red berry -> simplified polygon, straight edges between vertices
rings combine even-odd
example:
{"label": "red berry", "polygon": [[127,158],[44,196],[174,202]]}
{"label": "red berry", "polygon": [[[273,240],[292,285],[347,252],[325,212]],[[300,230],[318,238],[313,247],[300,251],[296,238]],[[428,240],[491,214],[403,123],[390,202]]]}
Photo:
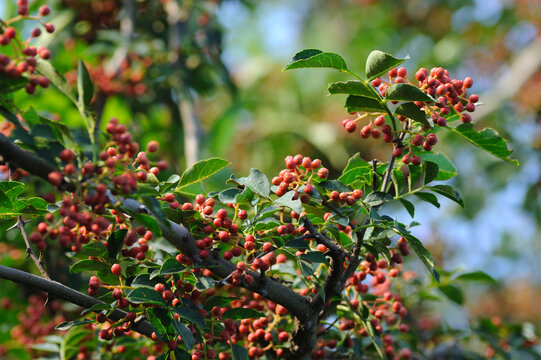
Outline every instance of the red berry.
{"label": "red berry", "polygon": [[150,141],[147,146],[147,151],[151,153],[158,151],[159,147],[159,143],[157,141],[153,140],[154,141]]}
{"label": "red berry", "polygon": [[39,8],[39,14],[43,16],[45,16],[49,15],[50,11],[50,8],[46,5],[44,5]]}
{"label": "red berry", "polygon": [[4,34],[4,35],[10,39],[12,39],[16,37],[16,31],[13,27],[9,27],[5,29]]}
{"label": "red berry", "polygon": [[114,275],[118,275],[117,276],[121,274],[121,267],[120,265],[115,263],[116,264],[113,264],[111,268],[111,271]]}
{"label": "red berry", "polygon": [[48,33],[52,33],[56,30],[55,29],[54,25],[50,23],[47,23],[43,26],[45,26],[45,28]]}

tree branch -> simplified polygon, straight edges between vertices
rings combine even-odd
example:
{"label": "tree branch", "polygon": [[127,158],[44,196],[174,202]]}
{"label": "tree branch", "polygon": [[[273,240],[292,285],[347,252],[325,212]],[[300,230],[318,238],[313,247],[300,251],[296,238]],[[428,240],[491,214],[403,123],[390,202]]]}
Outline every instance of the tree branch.
{"label": "tree branch", "polygon": [[[35,275],[19,270],[0,265],[0,278],[6,279],[20,284],[29,286],[45,292],[49,295],[72,303],[87,309],[97,304],[103,304],[103,302],[92,297],[79,292],[58,282],[49,279],[45,279]],[[149,338],[154,330],[149,322],[145,321],[141,321],[132,324],[131,329]],[[126,317],[126,312],[116,309],[109,315],[110,320],[117,321]]]}

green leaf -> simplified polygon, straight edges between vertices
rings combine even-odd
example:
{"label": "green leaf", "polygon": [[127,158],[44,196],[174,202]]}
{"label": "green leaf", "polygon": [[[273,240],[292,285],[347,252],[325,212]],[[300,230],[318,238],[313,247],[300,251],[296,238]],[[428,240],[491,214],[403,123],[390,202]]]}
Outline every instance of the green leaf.
{"label": "green leaf", "polygon": [[388,87],[385,93],[385,99],[389,100],[398,101],[408,101],[412,102],[415,101],[432,102],[437,101],[417,87],[410,84],[402,83],[395,83]]}
{"label": "green leaf", "polygon": [[350,95],[346,100],[345,106],[348,113],[361,112],[386,112],[386,107],[381,103],[377,100],[372,98],[362,96]]}
{"label": "green leaf", "polygon": [[168,334],[167,330],[171,322],[170,314],[165,309],[161,308],[147,308],[147,316],[154,330],[159,341],[168,342]]}
{"label": "green leaf", "polygon": [[463,303],[463,294],[461,289],[454,285],[450,284],[447,284],[443,285],[439,285],[439,290],[450,300],[458,304],[458,305],[462,305]]}
{"label": "green leaf", "polygon": [[328,87],[329,94],[343,94],[356,95],[375,99],[379,99],[378,98],[377,94],[370,89],[363,81],[357,80],[349,80],[351,81],[341,82],[343,81],[330,83]]}
{"label": "green leaf", "polygon": [[449,199],[457,203],[462,207],[464,207],[464,203],[459,193],[450,186],[448,185],[437,185],[426,188],[448,198]]}
{"label": "green leaf", "polygon": [[384,192],[377,191],[369,194],[368,194],[364,200],[364,202],[370,206],[374,207],[375,206],[379,206],[382,204],[393,200],[393,196],[389,194]]}
{"label": "green leaf", "polygon": [[20,182],[14,181],[2,181],[4,182],[0,182],[0,191],[2,191],[9,199],[10,200],[14,200],[23,192],[25,184]]}
{"label": "green leaf", "polygon": [[457,170],[446,155],[442,153],[422,152],[424,153],[419,154],[420,158],[424,161],[429,161],[434,163],[438,165],[439,169],[437,176],[432,180],[437,181],[442,181],[447,180],[457,175]]}
{"label": "green leaf", "polygon": [[482,271],[476,271],[472,272],[466,273],[459,275],[456,279],[456,280],[465,281],[486,282],[484,283],[496,284],[497,282],[496,280],[489,275]]}
{"label": "green leaf", "polygon": [[177,190],[183,188],[187,186],[201,181],[211,176],[216,173],[230,164],[231,163],[227,161],[219,158],[209,158],[211,159],[202,160],[193,165],[184,171],[179,182],[177,186]]}
{"label": "green leaf", "polygon": [[404,199],[399,199],[399,200],[401,203],[406,209],[412,218],[414,218],[415,208],[413,204],[409,201]]}
{"label": "green leaf", "polygon": [[180,262],[175,259],[177,258],[169,258],[164,262],[160,269],[160,275],[173,274],[175,274],[181,272],[185,270],[185,268]]}
{"label": "green leaf", "polygon": [[268,197],[270,194],[270,183],[266,175],[257,169],[251,167],[249,177],[244,177],[237,179],[233,177],[233,180],[238,183],[247,187],[254,192],[264,197]]}
{"label": "green leaf", "polygon": [[154,287],[157,282],[156,280],[151,280],[150,278],[150,274],[141,274],[134,279],[130,285],[130,286],[138,288],[139,287],[146,287],[152,289],[154,289]]}
{"label": "green leaf", "polygon": [[173,319],[172,325],[178,335],[180,335],[184,344],[186,348],[186,350],[190,351],[193,347],[194,343],[194,337],[190,330],[184,324],[179,321]]}
{"label": "green leaf", "polygon": [[[175,359],[176,360],[190,360],[192,359],[190,355],[185,351],[178,347],[174,349]],[[155,359],[158,360],[160,359]]]}
{"label": "green leaf", "polygon": [[284,246],[287,247],[295,249],[309,249],[309,245],[307,244],[306,240],[302,239],[294,239],[287,242],[286,242]]}
{"label": "green leaf", "polygon": [[402,228],[398,227],[399,233],[405,238],[409,245],[415,252],[420,259],[429,271],[435,278],[439,283],[439,275],[437,271],[434,266],[434,261],[430,253],[423,245],[421,241]]}
{"label": "green leaf", "polygon": [[439,171],[439,167],[437,164],[430,161],[424,161],[422,164],[422,169],[423,185],[426,185],[432,181],[437,177]]}
{"label": "green leaf", "polygon": [[127,294],[126,298],[131,302],[137,304],[152,304],[156,305],[165,306],[166,304],[165,300],[162,297],[160,293],[152,289],[145,287],[138,287]]}
{"label": "green leaf", "polygon": [[341,192],[351,192],[350,188],[340,181],[338,180],[327,180],[319,183],[318,185],[323,188],[329,190],[333,190]]}
{"label": "green leaf", "polygon": [[86,309],[81,312],[81,315],[84,315],[91,312],[98,312],[103,310],[107,310],[108,311],[112,309],[111,305],[110,305],[106,303],[97,303],[99,304],[95,304],[89,308]]}
{"label": "green leaf", "polygon": [[424,192],[415,192],[414,195],[420,199],[433,205],[438,208],[440,207],[440,205],[438,201],[436,196],[430,193]]}
{"label": "green leaf", "polygon": [[265,314],[256,310],[248,308],[236,307],[238,308],[233,308],[228,310],[223,313],[223,318],[228,319],[236,320],[252,318],[257,318],[265,316]]}
{"label": "green leaf", "polygon": [[215,286],[215,285],[217,281],[212,278],[206,276],[202,276],[196,275],[197,279],[197,281],[195,285],[195,288],[200,291],[208,290],[209,289]]}
{"label": "green leaf", "polygon": [[249,358],[248,350],[242,346],[238,344],[235,343],[231,343],[232,359],[233,360],[248,360]]}
{"label": "green leaf", "polygon": [[160,236],[161,234],[161,230],[156,219],[151,216],[147,214],[145,214],[137,213],[133,212],[128,213],[138,222],[145,226],[148,230],[152,231],[156,236]]}
{"label": "green leaf", "polygon": [[106,263],[96,260],[84,259],[86,260],[81,260],[70,267],[70,273],[78,273],[84,271],[95,271],[106,270],[110,271],[110,267]]}
{"label": "green leaf", "polygon": [[313,275],[315,270],[313,266],[307,262],[303,261],[299,261],[299,264],[302,272],[305,276],[309,276]]}
{"label": "green leaf", "polygon": [[295,190],[290,190],[292,191],[289,191],[281,197],[275,200],[274,204],[278,206],[284,206],[288,207],[294,211],[299,215],[302,211],[302,205],[301,201],[297,198],[296,200],[292,200],[295,195]]}
{"label": "green leaf", "polygon": [[55,69],[53,67],[49,62],[38,59],[36,70],[40,73],[48,78],[52,84],[72,101],[76,105],[78,105],[77,99],[76,99],[72,90],[69,84],[62,74]]}
{"label": "green leaf", "polygon": [[94,86],[91,79],[88,71],[82,60],[79,59],[78,65],[77,80],[77,84],[79,105],[83,108],[87,107],[90,103],[93,97],[94,93]]}
{"label": "green leaf", "polygon": [[24,77],[14,78],[8,76],[4,73],[0,73],[0,82],[2,85],[2,95],[9,93],[14,92],[21,89],[25,87],[28,82],[28,79]]}
{"label": "green leaf", "polygon": [[315,251],[310,251],[308,252],[300,255],[300,259],[313,263],[324,263],[328,265],[329,261],[323,252]]}
{"label": "green leaf", "polygon": [[199,326],[200,328],[204,328],[205,326],[204,318],[196,311],[186,307],[176,307],[172,309],[175,312],[182,318],[194,324]]}
{"label": "green leaf", "polygon": [[396,108],[395,113],[397,115],[401,115],[405,117],[409,118],[420,123],[426,127],[431,128],[433,127],[428,120],[425,112],[420,109],[412,102],[408,102],[400,105]]}
{"label": "green leaf", "polygon": [[338,70],[343,71],[347,70],[347,66],[343,58],[339,55],[335,53],[327,52],[322,52],[321,50],[313,49],[307,49],[298,53],[294,56],[292,60],[283,70],[288,70],[302,68],[311,68],[320,67],[333,68]]}
{"label": "green leaf", "polygon": [[228,306],[230,305],[232,301],[238,299],[235,297],[226,297],[215,295],[213,295],[206,299],[203,306],[206,310],[211,310],[214,306],[223,307]]}
{"label": "green leaf", "polygon": [[106,255],[108,251],[106,246],[101,242],[94,242],[84,245],[81,250],[81,251],[76,254],[79,258],[79,256],[84,257],[91,257],[89,256],[95,257],[102,258]]}
{"label": "green leaf", "polygon": [[124,240],[126,236],[127,232],[127,229],[122,229],[112,233],[109,237],[107,241],[108,245],[108,255],[110,259],[116,259],[121,249],[124,244]]}
{"label": "green leaf", "polygon": [[370,80],[374,79],[384,74],[391,69],[403,63],[407,58],[401,59],[396,58],[389,54],[378,50],[373,50],[369,55],[366,62],[366,75],[369,81]]}
{"label": "green leaf", "polygon": [[96,320],[85,319],[81,319],[83,320],[78,320],[74,321],[64,322],[60,324],[55,327],[55,330],[67,330],[75,326],[85,325],[90,323],[94,323],[95,321]]}
{"label": "green leaf", "polygon": [[60,347],[56,344],[50,343],[38,343],[40,344],[35,344],[31,346],[31,348],[37,350],[41,351],[58,353],[60,351]]}
{"label": "green leaf", "polygon": [[513,151],[508,149],[506,140],[499,136],[499,134],[494,130],[490,128],[485,128],[479,132],[474,129],[474,125],[471,123],[464,123],[457,126],[456,128],[446,127],[445,128],[452,132],[463,136],[476,146],[499,158],[509,162],[515,165],[519,165],[519,162],[515,159],[509,157]]}

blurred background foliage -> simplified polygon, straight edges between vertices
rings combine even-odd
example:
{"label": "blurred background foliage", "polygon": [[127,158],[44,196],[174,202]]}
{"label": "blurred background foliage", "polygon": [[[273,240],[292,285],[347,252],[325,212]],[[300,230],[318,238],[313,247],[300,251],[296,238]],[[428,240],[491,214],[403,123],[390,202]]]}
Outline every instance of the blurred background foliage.
{"label": "blurred background foliage", "polygon": [[[475,283],[466,287],[466,311],[449,302],[434,302],[430,307],[449,329],[463,330],[471,318],[497,316],[510,321],[528,321],[541,326],[541,275],[538,258],[541,246],[541,3],[537,0],[215,0],[54,0],[55,34],[41,37],[37,45],[46,45],[53,51],[52,62],[73,82],[78,58],[84,59],[99,90],[93,104],[103,127],[110,117],[118,117],[144,145],[155,138],[161,142],[161,154],[177,173],[201,158],[216,156],[233,161],[229,170],[242,177],[254,166],[272,177],[282,168],[285,155],[298,153],[321,159],[336,176],[356,151],[364,158],[386,161],[391,151],[380,142],[361,139],[358,134],[347,134],[340,125],[347,116],[340,97],[327,97],[327,83],[346,79],[345,74],[329,71],[280,72],[294,54],[306,47],[341,53],[352,70],[361,72],[368,52],[377,48],[397,56],[411,56],[405,65],[412,76],[419,67],[445,66],[455,78],[471,77],[484,105],[472,115],[477,127],[490,126],[509,139],[520,168],[484,154],[449,134],[437,146],[452,159],[460,174],[454,181],[466,204],[465,211],[444,200],[439,211],[419,203],[417,235],[429,246],[442,270],[483,270],[502,282],[499,287]],[[20,96],[19,105],[65,115],[59,120],[72,126],[81,126],[76,110],[54,91],[38,90],[37,97]],[[229,176],[226,172],[204,184],[207,191],[220,187]],[[15,11],[15,1],[5,1],[0,17],[10,17]],[[390,209],[395,216],[407,220],[406,211]],[[421,270],[419,276],[429,282],[428,275]]]}

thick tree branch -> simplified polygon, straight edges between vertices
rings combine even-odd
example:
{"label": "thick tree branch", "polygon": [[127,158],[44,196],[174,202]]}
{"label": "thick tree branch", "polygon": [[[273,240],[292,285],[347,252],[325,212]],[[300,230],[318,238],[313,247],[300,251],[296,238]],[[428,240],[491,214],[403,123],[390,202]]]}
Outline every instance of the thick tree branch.
{"label": "thick tree branch", "polygon": [[[0,278],[6,279],[24,285],[46,292],[50,296],[59,298],[87,309],[97,304],[103,304],[103,302],[92,297],[79,292],[58,282],[40,277],[23,271],[0,265]],[[141,321],[133,324],[131,329],[149,338],[154,330],[149,322],[145,321]],[[126,317],[126,312],[116,309],[109,315],[110,320],[117,321]]]}

